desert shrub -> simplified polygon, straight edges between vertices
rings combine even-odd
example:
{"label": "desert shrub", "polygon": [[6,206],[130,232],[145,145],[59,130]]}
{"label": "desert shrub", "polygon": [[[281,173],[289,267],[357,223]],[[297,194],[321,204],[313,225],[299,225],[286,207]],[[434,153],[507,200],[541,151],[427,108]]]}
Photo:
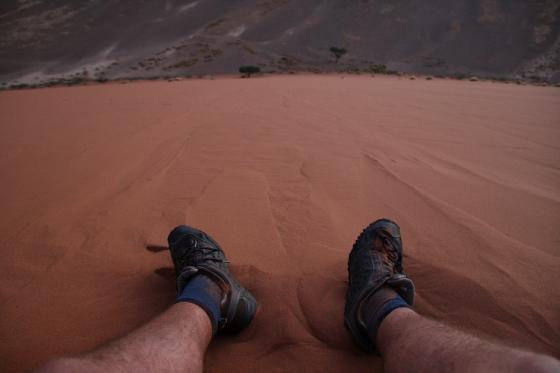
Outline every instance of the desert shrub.
{"label": "desert shrub", "polygon": [[454,74],[452,77],[459,80],[463,80],[469,77],[467,76],[469,75],[462,73],[456,73],[458,74]]}
{"label": "desert shrub", "polygon": [[338,63],[339,59],[348,52],[347,51],[347,50],[343,48],[332,46],[334,47],[329,48],[329,50],[333,55],[335,58],[335,62]]}
{"label": "desert shrub", "polygon": [[73,77],[66,79],[65,79],[63,83],[68,86],[79,85],[84,83],[88,81],[82,77],[76,76],[77,77]]}
{"label": "desert shrub", "polygon": [[245,77],[250,78],[252,74],[256,74],[261,72],[260,68],[258,66],[248,65],[244,65],[246,66],[242,66],[239,68],[239,72],[244,75],[241,76]]}
{"label": "desert shrub", "polygon": [[378,74],[393,75],[399,76],[402,74],[396,70],[392,70],[388,69],[386,65],[382,64],[371,64],[371,65],[363,71],[374,74]]}
{"label": "desert shrub", "polygon": [[369,66],[369,71],[372,73],[384,74],[387,73],[387,66],[382,64],[373,64]]}
{"label": "desert shrub", "polygon": [[31,85],[22,83],[20,84],[14,84],[10,86],[10,88],[15,89],[23,89],[30,88],[30,86]]}

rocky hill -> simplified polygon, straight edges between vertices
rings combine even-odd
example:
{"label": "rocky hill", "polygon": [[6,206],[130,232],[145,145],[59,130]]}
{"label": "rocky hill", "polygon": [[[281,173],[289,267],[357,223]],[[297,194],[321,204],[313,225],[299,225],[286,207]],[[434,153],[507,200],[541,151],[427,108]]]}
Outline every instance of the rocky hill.
{"label": "rocky hill", "polygon": [[[241,64],[253,64],[268,72],[308,71],[313,72],[346,71],[376,71],[375,65],[385,64],[391,70],[438,75],[520,78],[552,82],[560,82],[560,2],[556,0],[237,0],[158,1],[138,0],[4,0],[0,7],[0,80],[5,85],[20,83],[38,83],[56,79],[104,79],[173,76],[191,76],[235,73]],[[349,52],[336,64],[328,49],[332,46],[344,47]]]}

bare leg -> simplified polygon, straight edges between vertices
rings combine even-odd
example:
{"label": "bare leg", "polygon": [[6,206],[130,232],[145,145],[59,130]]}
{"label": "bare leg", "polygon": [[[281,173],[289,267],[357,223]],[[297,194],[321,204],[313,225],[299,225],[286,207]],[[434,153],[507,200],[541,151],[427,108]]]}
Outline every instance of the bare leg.
{"label": "bare leg", "polygon": [[41,372],[141,372],[151,371],[180,372],[202,372],[204,355],[212,336],[212,328],[210,320],[206,312],[198,306],[191,303],[177,303],[152,321],[128,335],[86,355],[55,360],[39,370]]}
{"label": "bare leg", "polygon": [[410,309],[404,308],[398,308],[389,314],[382,322],[378,332],[377,344],[382,354],[386,372],[428,371],[457,372],[560,372],[560,362],[554,358],[529,352],[496,345],[462,333],[432,320],[426,319]]}

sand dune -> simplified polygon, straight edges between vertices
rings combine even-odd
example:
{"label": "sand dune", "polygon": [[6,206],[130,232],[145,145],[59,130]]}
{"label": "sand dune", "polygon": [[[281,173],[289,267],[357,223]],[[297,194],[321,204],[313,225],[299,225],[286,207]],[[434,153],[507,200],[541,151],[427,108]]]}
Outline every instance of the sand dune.
{"label": "sand dune", "polygon": [[134,328],[169,306],[174,300],[173,278],[167,253],[146,251],[145,245],[162,245],[171,227],[186,223],[208,231],[223,244],[234,270],[261,302],[255,323],[237,337],[220,337],[212,344],[207,359],[207,371],[381,371],[381,361],[356,350],[342,322],[347,256],[355,237],[368,222],[380,217],[394,218],[402,225],[406,254],[405,268],[417,286],[418,312],[482,336],[560,357],[560,229],[560,89],[440,80],[428,81],[365,77],[296,77],[249,79],[190,80],[0,92],[0,152],[1,204],[4,212],[0,217],[0,358],[2,371],[28,370],[57,355],[82,352]]}

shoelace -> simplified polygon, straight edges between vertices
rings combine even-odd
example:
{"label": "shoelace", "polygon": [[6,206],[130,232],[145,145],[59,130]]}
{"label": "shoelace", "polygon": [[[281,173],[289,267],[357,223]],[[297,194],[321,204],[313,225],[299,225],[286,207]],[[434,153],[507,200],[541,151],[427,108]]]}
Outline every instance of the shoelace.
{"label": "shoelace", "polygon": [[177,259],[178,263],[182,266],[190,265],[197,259],[203,259],[204,261],[208,261],[221,262],[228,263],[228,261],[220,258],[216,258],[213,254],[220,251],[216,247],[203,245],[201,246],[199,242],[196,237],[190,236],[187,238],[192,242],[189,242],[188,248],[185,255]]}
{"label": "shoelace", "polygon": [[382,231],[380,237],[383,241],[383,246],[384,250],[387,254],[390,261],[394,263],[395,268],[398,272],[402,272],[402,268],[400,264],[400,257],[397,248],[399,244],[395,238]]}

